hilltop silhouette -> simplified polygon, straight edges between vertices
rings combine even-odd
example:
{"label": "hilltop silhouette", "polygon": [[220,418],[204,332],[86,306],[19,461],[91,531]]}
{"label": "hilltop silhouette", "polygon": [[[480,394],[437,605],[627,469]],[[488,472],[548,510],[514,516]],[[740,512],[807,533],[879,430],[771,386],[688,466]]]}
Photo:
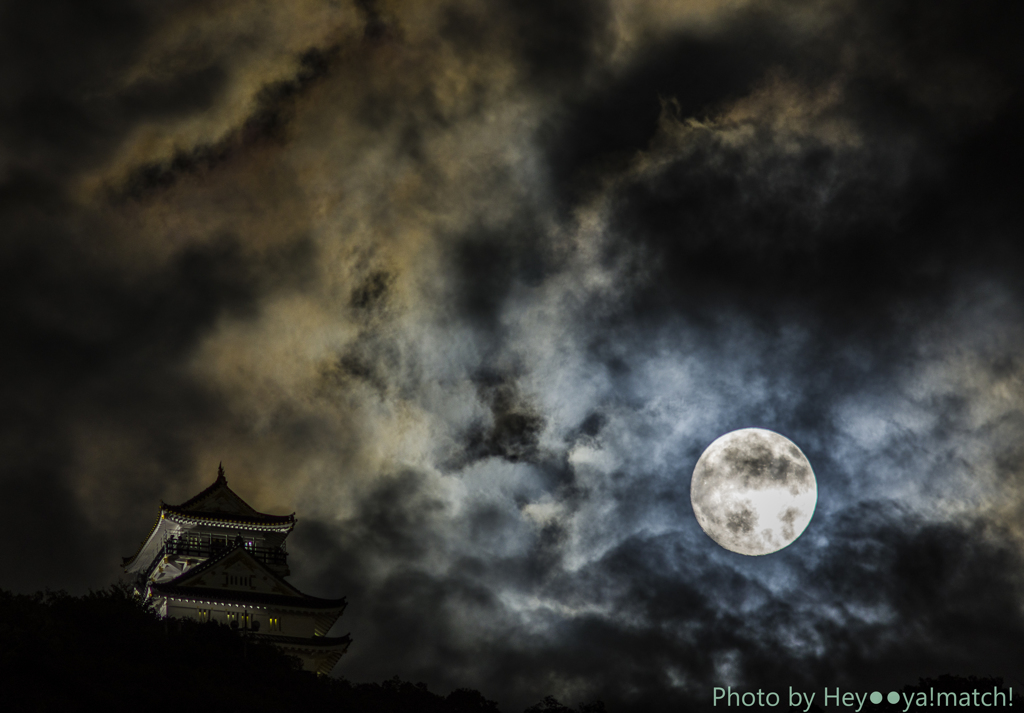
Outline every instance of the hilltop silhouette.
{"label": "hilltop silhouette", "polygon": [[[18,704],[8,709],[47,712],[95,709],[105,711],[179,711],[197,706],[205,710],[279,713],[294,710],[341,710],[352,713],[500,713],[496,702],[469,688],[458,688],[445,696],[429,691],[426,684],[403,681],[398,677],[378,683],[355,683],[302,670],[300,662],[269,643],[244,636],[220,623],[158,617],[137,601],[127,586],[116,585],[78,597],[57,591],[27,595],[0,591],[0,701]],[[548,695],[528,713],[604,713],[601,703],[570,709]]]}

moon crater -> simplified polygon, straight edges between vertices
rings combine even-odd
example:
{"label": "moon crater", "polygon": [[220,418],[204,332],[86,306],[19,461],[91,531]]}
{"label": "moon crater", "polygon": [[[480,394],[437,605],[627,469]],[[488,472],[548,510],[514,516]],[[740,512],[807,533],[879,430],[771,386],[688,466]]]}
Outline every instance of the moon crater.
{"label": "moon crater", "polygon": [[764,555],[780,550],[795,541],[808,525],[815,509],[817,497],[816,479],[807,458],[797,446],[780,434],[765,429],[747,428],[725,434],[709,445],[696,464],[691,483],[691,500],[696,518],[705,533],[724,548],[744,555]]}

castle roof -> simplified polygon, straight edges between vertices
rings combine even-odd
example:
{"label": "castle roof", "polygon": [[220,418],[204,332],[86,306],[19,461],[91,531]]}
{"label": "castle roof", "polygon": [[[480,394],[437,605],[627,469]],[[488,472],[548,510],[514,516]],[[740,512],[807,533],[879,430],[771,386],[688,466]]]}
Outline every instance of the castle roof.
{"label": "castle roof", "polygon": [[346,598],[325,599],[303,593],[267,567],[264,563],[255,558],[240,544],[192,568],[169,582],[151,584],[148,591],[153,596],[200,602],[219,602],[319,612],[314,620],[318,636],[324,635],[342,614],[347,604]]}
{"label": "castle roof", "polygon": [[309,649],[313,650],[341,646],[347,647],[351,642],[350,634],[337,637],[320,636],[314,637],[304,637],[282,636],[267,634],[256,634],[250,633],[249,636],[258,639],[266,640],[279,645],[283,645],[294,648]]}
{"label": "castle roof", "polygon": [[339,659],[347,650],[351,642],[350,636],[334,637],[319,636],[308,638],[259,634],[248,634],[255,638],[269,641],[282,648],[285,652],[301,654],[312,654],[316,661],[314,665],[317,672],[324,675],[328,675]]}
{"label": "castle roof", "polygon": [[287,515],[272,515],[256,511],[229,487],[221,467],[214,483],[192,498],[177,506],[161,503],[161,512],[181,518],[249,524],[265,524],[278,529],[284,526],[293,526],[295,521],[294,513]]}
{"label": "castle roof", "polygon": [[[213,484],[180,505],[171,505],[161,502],[158,518],[137,551],[133,555],[123,558],[122,566],[129,572],[134,571],[156,556],[159,545],[172,530],[198,525],[287,534],[295,525],[295,515],[274,515],[258,512],[228,487],[222,466]],[[181,526],[174,529],[170,524]]]}
{"label": "castle roof", "polygon": [[201,587],[187,587],[174,585],[170,583],[151,584],[150,590],[154,596],[166,596],[185,600],[215,602],[227,602],[243,604],[252,604],[278,608],[287,607],[306,610],[310,609],[343,610],[347,605],[346,598],[334,599],[324,599],[308,595],[304,595],[300,598],[256,592],[234,591]]}

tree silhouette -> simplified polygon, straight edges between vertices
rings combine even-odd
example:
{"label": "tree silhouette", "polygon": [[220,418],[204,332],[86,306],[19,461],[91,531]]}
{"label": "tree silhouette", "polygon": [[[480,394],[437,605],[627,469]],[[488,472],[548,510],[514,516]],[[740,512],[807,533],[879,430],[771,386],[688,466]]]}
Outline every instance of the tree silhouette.
{"label": "tree silhouette", "polygon": [[606,709],[602,701],[597,701],[589,703],[581,703],[575,709],[567,706],[561,703],[550,694],[541,701],[526,709],[523,713],[605,713]]}

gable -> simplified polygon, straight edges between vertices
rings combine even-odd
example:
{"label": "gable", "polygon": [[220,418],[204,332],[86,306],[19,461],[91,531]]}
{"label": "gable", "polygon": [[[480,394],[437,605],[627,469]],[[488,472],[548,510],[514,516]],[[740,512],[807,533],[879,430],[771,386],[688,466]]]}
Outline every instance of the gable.
{"label": "gable", "polygon": [[187,503],[187,509],[183,504],[182,508],[196,512],[237,514],[251,516],[259,516],[257,512],[224,484],[218,483],[221,487],[216,487]]}
{"label": "gable", "polygon": [[280,595],[300,598],[304,596],[252,557],[242,547],[237,547],[222,557],[206,565],[202,565],[174,580],[173,585],[181,587],[190,587]]}

